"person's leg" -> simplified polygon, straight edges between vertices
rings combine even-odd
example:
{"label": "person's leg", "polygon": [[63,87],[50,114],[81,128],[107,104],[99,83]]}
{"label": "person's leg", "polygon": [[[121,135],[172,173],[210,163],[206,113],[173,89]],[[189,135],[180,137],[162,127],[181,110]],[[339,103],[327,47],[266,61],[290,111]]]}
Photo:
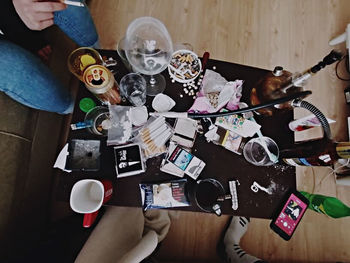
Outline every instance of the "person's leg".
{"label": "person's leg", "polygon": [[248,254],[241,248],[239,244],[242,237],[247,231],[249,222],[249,218],[243,217],[232,217],[231,222],[225,234],[224,238],[224,242],[226,254],[228,262],[233,263],[261,263],[266,262],[253,256]]}
{"label": "person's leg", "polygon": [[85,4],[85,7],[68,6],[65,10],[54,13],[54,23],[69,37],[77,44],[80,46],[91,47],[96,47],[98,44],[98,36],[95,25],[90,14],[89,10]]}
{"label": "person's leg", "polygon": [[65,114],[73,112],[74,102],[68,91],[66,89],[53,75],[49,69],[36,57],[33,54],[14,44],[5,40],[0,40],[0,59],[1,63],[0,70],[0,91],[2,91],[15,100],[27,106],[37,109]]}

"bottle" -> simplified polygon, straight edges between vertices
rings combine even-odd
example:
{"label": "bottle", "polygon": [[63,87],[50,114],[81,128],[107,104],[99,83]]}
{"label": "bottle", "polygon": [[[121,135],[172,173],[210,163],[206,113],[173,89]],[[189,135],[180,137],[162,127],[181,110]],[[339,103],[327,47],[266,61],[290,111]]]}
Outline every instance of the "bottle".
{"label": "bottle", "polygon": [[295,72],[292,76],[289,83],[281,89],[281,91],[286,92],[289,88],[294,87],[301,87],[305,86],[308,79],[310,78],[326,66],[334,63],[342,58],[342,54],[337,51],[333,50],[325,57],[324,57],[322,61],[310,68],[301,73]]}
{"label": "bottle", "polygon": [[[314,75],[319,71],[326,66],[331,64],[341,59],[342,55],[340,52],[333,50],[317,64],[301,73],[297,73],[293,74],[283,69],[282,67],[278,66],[271,72],[268,72],[263,78],[258,81],[251,91],[250,100],[253,106],[264,103],[303,91],[303,87],[305,86],[306,82],[310,77]],[[291,109],[291,106],[289,102],[281,104],[274,105],[274,108],[266,108],[257,110],[260,114],[271,116],[275,112],[275,108],[280,109]]]}
{"label": "bottle", "polygon": [[[260,79],[252,89],[250,96],[250,101],[253,106],[257,105],[283,97],[286,95],[285,92],[281,92],[282,88],[289,85],[290,81],[292,78],[292,73],[283,69],[284,68],[280,66],[276,66],[273,71],[267,73],[264,77]],[[276,111],[272,106],[271,108],[264,108],[256,111],[260,114],[270,116]],[[288,94],[302,91],[302,88],[298,87],[294,87],[288,90]],[[290,103],[286,103],[277,105],[275,108],[283,109],[284,108],[290,108]]]}
{"label": "bottle", "polygon": [[314,194],[309,194],[311,193],[301,191],[301,192],[309,201],[310,202],[308,208],[315,211],[319,213],[325,214],[333,218],[339,218],[343,217],[350,216],[350,208],[338,199],[334,197],[331,197],[322,195]]}
{"label": "bottle", "polygon": [[298,142],[288,148],[280,150],[280,159],[284,162],[290,165],[295,166],[330,166],[339,159],[350,159],[350,142],[335,142],[325,137],[326,138]]}

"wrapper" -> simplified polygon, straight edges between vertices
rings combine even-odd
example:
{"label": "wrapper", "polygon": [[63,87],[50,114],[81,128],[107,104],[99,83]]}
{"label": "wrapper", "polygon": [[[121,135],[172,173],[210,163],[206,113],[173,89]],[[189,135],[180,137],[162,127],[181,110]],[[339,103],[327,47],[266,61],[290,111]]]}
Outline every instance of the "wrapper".
{"label": "wrapper", "polygon": [[141,195],[142,203],[144,210],[151,209],[167,208],[176,207],[184,207],[190,205],[188,199],[186,195],[186,187],[187,179],[182,179],[176,180],[166,182],[158,183],[145,183],[139,184]]}

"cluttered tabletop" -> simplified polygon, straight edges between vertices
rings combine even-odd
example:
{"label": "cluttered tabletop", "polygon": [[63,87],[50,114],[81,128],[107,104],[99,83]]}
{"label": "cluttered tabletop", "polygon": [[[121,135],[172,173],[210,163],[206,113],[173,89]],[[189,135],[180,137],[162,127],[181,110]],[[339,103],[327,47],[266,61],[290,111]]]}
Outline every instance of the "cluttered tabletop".
{"label": "cluttered tabletop", "polygon": [[[162,72],[166,82],[166,89],[157,96],[147,96],[144,105],[133,106],[124,92],[116,105],[103,105],[100,94],[93,94],[82,81],[78,92],[67,144],[67,161],[60,177],[56,195],[58,199],[68,201],[74,184],[83,179],[109,179],[113,185],[113,195],[106,205],[127,206],[141,206],[145,209],[166,208],[221,214],[230,214],[264,218],[271,218],[287,191],[296,188],[295,167],[276,161],[267,165],[261,164],[255,165],[247,160],[249,153],[247,149],[249,141],[259,133],[269,138],[280,147],[286,147],[294,142],[294,136],[287,124],[293,120],[293,110],[281,111],[271,116],[258,115],[254,117],[238,114],[221,117],[195,119],[179,117],[170,118],[147,113],[160,111],[186,112],[190,109],[194,112],[202,111],[207,105],[203,98],[207,100],[210,107],[206,112],[214,112],[227,106],[228,102],[234,104],[233,109],[243,102],[250,104],[249,98],[254,85],[267,74],[267,70],[226,62],[208,59],[208,53],[201,58],[196,56],[192,51],[177,52],[180,59],[189,55],[201,62],[201,69],[194,81],[184,83],[177,81],[170,69]],[[122,91],[121,82],[123,77],[131,74],[116,50],[97,50],[103,59],[119,85],[118,90]],[[232,91],[227,99],[222,96],[227,90],[227,86]],[[221,100],[225,100],[224,105],[220,106]],[[198,96],[198,92],[207,94]],[[215,87],[212,92],[209,87]],[[245,147],[247,152],[242,154]],[[191,63],[189,58],[186,63]]]}

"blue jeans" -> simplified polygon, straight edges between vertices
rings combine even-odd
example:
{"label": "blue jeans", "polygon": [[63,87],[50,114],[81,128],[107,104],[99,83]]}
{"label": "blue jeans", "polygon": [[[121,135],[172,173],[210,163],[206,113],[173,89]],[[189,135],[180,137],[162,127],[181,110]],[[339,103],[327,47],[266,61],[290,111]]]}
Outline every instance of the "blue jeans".
{"label": "blue jeans", "polygon": [[[15,100],[29,107],[45,111],[56,112],[60,114],[67,114],[73,112],[74,102],[69,92],[52,73],[47,66],[42,63],[36,56],[20,47],[6,40],[0,40],[0,91],[2,91]],[[94,46],[98,41],[98,37],[95,26],[87,7],[83,8],[82,7],[68,6],[65,10],[54,13],[54,20],[56,25],[80,46]]]}

